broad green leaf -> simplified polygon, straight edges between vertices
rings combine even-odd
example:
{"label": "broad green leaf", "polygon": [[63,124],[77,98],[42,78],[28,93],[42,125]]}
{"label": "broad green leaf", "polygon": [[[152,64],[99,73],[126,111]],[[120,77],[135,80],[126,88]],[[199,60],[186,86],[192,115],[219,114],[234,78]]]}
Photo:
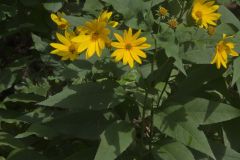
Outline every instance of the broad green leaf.
{"label": "broad green leaf", "polygon": [[44,124],[47,127],[49,127],[55,131],[62,134],[71,136],[76,137],[88,139],[98,139],[100,135],[105,128],[110,122],[104,117],[102,112],[90,111],[84,111],[82,112],[70,113],[59,117],[54,119],[51,121]]}
{"label": "broad green leaf", "polygon": [[87,20],[90,20],[86,17],[80,16],[82,17],[80,17],[68,15],[65,15],[64,18],[66,18],[69,22],[71,25],[76,26],[84,25]]}
{"label": "broad green leaf", "polygon": [[0,156],[0,160],[6,160],[4,157]]}
{"label": "broad green leaf", "polygon": [[187,114],[183,108],[180,110],[176,109],[175,111],[167,112],[169,111],[165,110],[162,112],[158,112],[154,117],[154,121],[155,125],[160,131],[186,145],[201,152],[206,154],[215,159],[210,147],[208,141],[203,132],[198,129],[198,124],[196,124],[191,118],[187,119]]}
{"label": "broad green leaf", "polygon": [[181,55],[183,59],[196,64],[209,64],[211,63],[214,52],[214,48],[193,48],[195,49],[191,49],[185,52]]}
{"label": "broad green leaf", "polygon": [[119,155],[127,149],[132,142],[133,140],[132,133],[133,135],[133,129],[131,125],[130,124],[123,121],[119,121],[114,123],[105,130],[101,135],[101,140],[98,150],[94,159],[95,160],[104,160],[102,159],[108,160],[112,160],[116,159]]}
{"label": "broad green leaf", "polygon": [[21,3],[25,6],[29,7],[33,7],[37,6],[40,2],[40,0],[20,0]]}
{"label": "broad green leaf", "polygon": [[221,13],[221,22],[224,23],[228,23],[232,24],[240,30],[240,22],[236,16],[228,9],[224,6],[222,5],[219,9],[219,13]]}
{"label": "broad green leaf", "polygon": [[234,85],[240,77],[240,57],[239,57],[235,59],[233,63],[233,76],[232,85]]}
{"label": "broad green leaf", "polygon": [[59,93],[53,96],[51,96],[46,100],[39,103],[39,105],[52,106],[76,110],[88,109],[99,110],[104,109],[111,108],[118,104],[119,104],[119,99],[116,99],[114,93],[114,89],[115,85],[113,82],[109,81],[104,81],[106,82],[98,83],[92,83],[82,84],[78,86],[74,86],[65,88]]}
{"label": "broad green leaf", "polygon": [[216,34],[218,34],[222,36],[223,34],[224,33],[228,35],[232,35],[236,33],[238,30],[233,24],[229,24],[223,23],[224,24],[219,24],[221,25],[217,26],[216,30]]}
{"label": "broad green leaf", "polygon": [[221,76],[221,72],[217,70],[215,66],[211,65],[203,65],[199,66],[198,64],[198,66],[191,69],[187,74],[188,75],[185,79],[180,82],[179,83],[177,90],[174,94],[175,96],[179,96],[180,97],[186,95],[191,95],[192,97],[192,94],[198,91],[205,86],[203,85],[207,83],[216,79]]}
{"label": "broad green leaf", "polygon": [[175,60],[174,64],[182,73],[186,75],[186,72],[184,68],[182,60],[180,54],[180,49],[179,44],[178,44],[175,42],[176,40],[175,34],[173,29],[169,28],[169,26],[168,25],[164,23],[160,23],[161,29],[161,30],[160,34],[156,35],[157,37],[157,45],[160,47],[165,49],[165,54],[166,52],[167,57],[173,57]]}
{"label": "broad green leaf", "polygon": [[85,149],[86,148],[82,149],[82,150],[75,153],[70,156],[69,156],[65,159],[63,160],[79,160],[79,157],[81,157],[81,159],[88,160],[92,160],[94,159],[94,155],[96,151],[95,152],[95,148],[87,148]]}
{"label": "broad green leaf", "polygon": [[49,11],[53,12],[57,12],[59,10],[63,7],[63,2],[60,1],[62,0],[52,0],[49,2],[43,3],[44,8]]}
{"label": "broad green leaf", "polygon": [[14,17],[16,15],[17,11],[17,9],[15,5],[12,5],[0,4],[0,21],[4,21],[5,20],[9,17]]}
{"label": "broad green leaf", "polygon": [[[230,120],[235,118],[240,117],[240,110],[231,106],[231,105],[226,104],[208,100],[209,99],[197,98],[190,98],[186,101],[188,102],[184,102],[182,108],[180,105],[179,110],[181,110],[184,108],[185,113],[198,124],[202,124],[206,125],[209,124],[222,122]],[[184,101],[184,97],[183,99],[182,97],[180,101]],[[171,107],[169,107],[169,110],[171,110]],[[176,109],[175,107],[174,110]]]}
{"label": "broad green leaf", "polygon": [[13,103],[17,102],[28,103],[39,102],[43,100],[44,98],[41,96],[33,94],[17,93],[15,94],[13,94],[7,97],[4,101],[5,102],[15,102]]}
{"label": "broad green leaf", "polygon": [[217,142],[210,141],[211,147],[217,160],[239,160],[240,158],[240,153],[228,147],[226,147],[222,144]]}
{"label": "broad green leaf", "polygon": [[1,74],[0,79],[0,92],[1,92],[7,89],[11,88],[16,79],[16,74],[11,72],[9,69],[5,69],[5,70],[0,71],[0,76]]}
{"label": "broad green leaf", "polygon": [[3,132],[0,132],[0,146],[8,146],[15,149],[20,148],[24,148],[25,146],[25,144],[19,140],[15,138],[11,135],[7,133]]}
{"label": "broad green leaf", "polygon": [[28,130],[15,136],[15,138],[19,138],[17,139],[28,137],[32,135],[35,135],[40,137],[44,137],[44,139],[50,139],[57,136],[58,134],[57,135],[56,131],[49,127],[39,124],[33,124],[27,129]]}
{"label": "broad green leaf", "polygon": [[16,87],[16,90],[19,90],[20,92],[28,94],[31,93],[41,96],[46,97],[48,93],[49,88],[50,90],[50,85],[48,81],[45,79],[42,80],[42,83],[40,79],[38,84],[34,84],[30,79],[26,79],[26,83],[22,86],[18,85],[20,86]]}
{"label": "broad green leaf", "polygon": [[24,149],[18,149],[13,151],[12,151],[8,157],[6,158],[9,160],[29,160],[27,159],[31,160],[29,159],[36,160],[46,160],[48,159],[44,157],[44,156],[37,152],[32,150]]}
{"label": "broad green leaf", "polygon": [[239,152],[240,152],[240,145],[238,141],[237,140],[240,134],[239,124],[240,122],[240,118],[236,118],[238,119],[235,119],[231,121],[226,122],[223,124],[223,128],[225,135],[224,140],[224,144],[225,144],[229,143],[228,147],[230,147],[235,150]]}
{"label": "broad green leaf", "polygon": [[31,36],[32,34],[32,39],[34,43],[34,48],[38,51],[42,52],[45,51],[48,45],[48,43],[42,40],[42,38],[32,33]]}
{"label": "broad green leaf", "polygon": [[163,160],[179,160],[180,157],[184,157],[184,160],[195,160],[194,157],[188,148],[182,144],[178,142],[172,142],[162,145],[161,146],[154,149],[154,156],[155,160],[159,160],[160,157]]}
{"label": "broad green leaf", "polygon": [[102,3],[98,0],[86,0],[83,7],[83,10],[89,12],[101,11],[103,7]]}
{"label": "broad green leaf", "polygon": [[123,15],[126,19],[130,19],[134,16],[138,17],[136,15],[146,7],[144,4],[145,3],[141,0],[103,0],[103,1],[112,5],[115,10],[122,14],[123,14]]}

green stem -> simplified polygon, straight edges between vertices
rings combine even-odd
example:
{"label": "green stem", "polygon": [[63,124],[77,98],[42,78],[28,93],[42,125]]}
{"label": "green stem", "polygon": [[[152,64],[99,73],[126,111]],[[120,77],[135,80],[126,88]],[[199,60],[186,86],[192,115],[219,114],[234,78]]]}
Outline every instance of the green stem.
{"label": "green stem", "polygon": [[141,141],[143,147],[144,145],[144,137],[145,125],[144,120],[145,120],[147,103],[148,91],[145,92],[144,104],[143,109],[141,123],[142,121],[141,132]]}
{"label": "green stem", "polygon": [[[149,149],[151,152],[152,148],[152,142],[153,136],[154,116],[154,106],[153,104],[154,100],[152,100],[151,112],[150,117],[150,124],[151,122],[150,127],[150,136]],[[152,60],[151,70],[151,74],[154,70],[155,60],[156,59],[157,49],[157,41],[156,37],[153,36],[155,35],[152,35],[154,39],[154,46],[155,48]],[[159,33],[159,30],[158,31]]]}

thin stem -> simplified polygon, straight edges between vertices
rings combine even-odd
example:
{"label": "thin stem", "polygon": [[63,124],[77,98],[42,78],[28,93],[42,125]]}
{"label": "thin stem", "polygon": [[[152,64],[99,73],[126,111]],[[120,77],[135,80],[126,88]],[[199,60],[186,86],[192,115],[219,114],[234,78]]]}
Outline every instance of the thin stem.
{"label": "thin stem", "polygon": [[[154,104],[153,106],[154,99],[152,99],[152,104],[151,108],[150,121],[151,125],[150,123],[150,137],[149,148],[150,152],[152,150],[152,146],[153,132],[154,126],[153,128],[154,124]],[[152,60],[151,70],[151,74],[154,70],[155,60],[156,59],[157,49],[157,41],[156,37],[153,36],[155,35],[152,35],[154,39],[154,46],[155,48]],[[158,31],[159,33],[159,30]]]}
{"label": "thin stem", "polygon": [[147,100],[148,95],[148,91],[145,92],[144,104],[143,109],[141,123],[142,121],[141,132],[141,142],[144,147],[144,142],[143,141],[144,137],[145,125],[144,121],[146,114]]}
{"label": "thin stem", "polygon": [[[168,83],[168,79],[167,79],[161,92],[157,102],[157,109],[160,105],[160,103],[163,95],[166,89]],[[169,75],[169,77],[170,77],[170,76]]]}

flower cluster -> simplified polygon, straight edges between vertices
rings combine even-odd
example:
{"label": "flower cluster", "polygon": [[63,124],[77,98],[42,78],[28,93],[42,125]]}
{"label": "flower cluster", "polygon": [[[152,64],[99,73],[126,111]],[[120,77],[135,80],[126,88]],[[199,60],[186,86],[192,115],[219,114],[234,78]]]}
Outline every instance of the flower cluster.
{"label": "flower cluster", "polygon": [[[216,12],[219,8],[219,5],[215,4],[215,0],[206,1],[208,0],[194,0],[193,5],[192,12],[192,16],[196,23],[200,28],[204,28],[208,30],[208,35],[213,35],[215,32],[215,26],[217,25],[217,21],[221,16],[221,14]],[[227,69],[228,55],[234,56],[238,56],[238,52],[234,51],[235,46],[236,45],[228,40],[233,36],[228,36],[225,34],[223,34],[223,38],[218,42],[215,48],[215,55],[211,63],[212,64],[216,63],[217,68],[220,69],[222,65],[225,69],[226,67]]]}
{"label": "flower cluster", "polygon": [[[119,35],[118,33],[112,33],[110,28],[113,27],[114,28],[118,26],[118,22],[110,20],[113,13],[108,11],[103,11],[98,18],[87,21],[84,25],[74,27],[64,18],[65,14],[61,13],[51,14],[51,18],[64,33],[65,34],[56,33],[56,36],[60,43],[53,43],[49,44],[55,49],[50,53],[60,56],[62,60],[76,60],[80,54],[85,53],[86,60],[96,54],[99,58],[101,56],[105,48],[116,48],[111,55],[115,60],[117,62],[121,60],[125,66],[127,63],[131,68],[134,67],[134,61],[142,65],[142,59],[147,57],[147,54],[143,50],[151,47],[150,44],[146,43],[147,39],[146,37],[140,37],[141,31],[139,30],[134,34],[132,28],[123,31],[123,35]],[[192,5],[191,12],[192,19],[194,20],[196,25],[200,28],[205,29],[210,36],[214,35],[216,30],[217,22],[220,19],[221,15],[218,11],[219,7],[214,0],[194,0]],[[211,63],[216,63],[218,70],[222,66],[227,69],[228,55],[234,56],[238,56],[238,52],[234,51],[235,45],[233,42],[229,42],[232,37],[224,34],[222,39],[217,43],[215,51],[215,55]],[[157,14],[162,21],[167,17],[169,17],[169,10],[161,6],[157,9]],[[173,17],[166,21],[170,28],[175,29],[178,24],[177,18]],[[115,36],[117,42],[114,42],[109,38],[111,34]]]}
{"label": "flower cluster", "polygon": [[82,26],[77,26],[74,31],[69,28],[69,22],[59,13],[51,15],[52,20],[57,24],[60,29],[64,30],[65,34],[64,35],[57,33],[56,35],[60,43],[53,43],[49,44],[55,49],[50,53],[60,56],[62,60],[76,60],[81,53],[86,53],[86,59],[91,58],[95,53],[99,58],[102,54],[102,52],[106,47],[111,46],[117,49],[112,53],[111,57],[115,57],[116,62],[122,60],[124,64],[128,64],[132,68],[134,65],[134,61],[140,64],[143,62],[140,58],[145,58],[148,56],[142,50],[150,47],[151,44],[145,43],[147,39],[144,37],[139,37],[142,31],[138,30],[135,34],[132,33],[132,29],[124,30],[123,36],[116,33],[113,34],[118,42],[114,42],[108,37],[111,33],[110,27],[118,27],[118,22],[114,21],[110,21],[111,15],[112,17],[112,12],[105,11],[100,14],[98,18],[88,21]]}

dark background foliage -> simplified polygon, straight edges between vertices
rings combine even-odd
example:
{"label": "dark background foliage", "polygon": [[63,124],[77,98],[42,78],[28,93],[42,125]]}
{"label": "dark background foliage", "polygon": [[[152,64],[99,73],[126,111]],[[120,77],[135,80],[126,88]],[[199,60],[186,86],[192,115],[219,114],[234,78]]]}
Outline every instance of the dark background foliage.
{"label": "dark background foliage", "polygon": [[[83,24],[85,20],[96,17],[102,9],[114,10],[113,19],[121,22],[120,29],[130,26],[136,29],[144,29],[146,37],[151,37],[150,30],[158,30],[153,26],[157,25],[154,10],[161,5],[165,5],[178,14],[176,0],[165,1],[161,0],[150,1],[146,0],[68,0],[64,1],[56,0],[49,1],[33,0],[0,0],[0,143],[0,160],[104,160],[143,160],[147,159],[160,160],[220,160],[240,160],[239,126],[240,118],[240,74],[239,70],[240,58],[236,59],[227,71],[223,70],[217,70],[214,66],[209,64],[210,56],[214,46],[208,47],[201,44],[206,42],[204,38],[205,34],[200,31],[196,33],[193,28],[181,25],[174,31],[162,22],[160,33],[152,33],[158,38],[156,43],[149,38],[150,43],[157,49],[158,54],[154,56],[153,50],[149,51],[149,56],[143,65],[131,70],[110,60],[108,56],[104,56],[100,59],[95,57],[87,61],[82,57],[76,62],[61,62],[58,57],[49,54],[50,48],[48,44],[55,40],[54,35],[57,30],[55,25],[50,18],[50,12],[63,11],[68,15],[67,19],[73,24],[78,25]],[[222,20],[223,24],[218,28],[219,32],[237,33],[240,29],[238,18],[240,17],[239,1],[234,2],[222,0],[218,3],[226,3],[227,8],[221,9],[223,16]],[[198,44],[189,44],[193,36]],[[145,15],[151,8],[151,17]],[[154,65],[150,64],[155,57]],[[209,44],[215,40],[209,39]],[[180,17],[179,21],[186,21]]]}

